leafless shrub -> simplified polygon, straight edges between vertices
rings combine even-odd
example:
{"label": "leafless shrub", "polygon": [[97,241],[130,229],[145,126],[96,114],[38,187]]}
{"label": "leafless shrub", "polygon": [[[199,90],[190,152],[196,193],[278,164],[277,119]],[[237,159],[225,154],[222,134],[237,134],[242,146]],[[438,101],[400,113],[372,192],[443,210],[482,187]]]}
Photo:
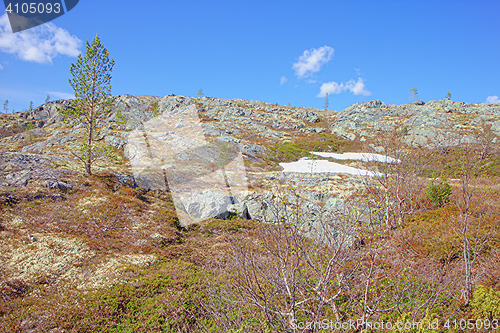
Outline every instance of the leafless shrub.
{"label": "leafless shrub", "polygon": [[[224,330],[237,329],[283,332],[320,332],[321,325],[304,325],[304,323],[319,323],[325,319],[339,322],[351,319],[365,321],[372,319],[380,319],[384,314],[392,311],[397,314],[408,313],[415,317],[422,317],[430,309],[434,307],[441,294],[443,287],[436,287],[424,279],[415,279],[405,275],[405,264],[390,268],[385,265],[392,246],[389,230],[378,223],[370,226],[360,215],[359,202],[345,202],[342,209],[322,214],[316,214],[314,222],[310,220],[306,209],[310,209],[311,203],[304,200],[297,191],[290,187],[276,194],[273,200],[268,200],[269,209],[272,213],[267,220],[244,236],[228,236],[231,257],[224,268],[226,286],[213,284],[211,290],[212,297],[207,306],[210,317]],[[241,317],[250,314],[256,321]]]}
{"label": "leafless shrub", "polygon": [[484,166],[481,162],[484,155],[484,147],[476,144],[466,143],[459,147],[460,154],[458,156],[460,168],[458,172],[460,177],[455,203],[458,209],[458,214],[455,222],[454,231],[461,240],[462,246],[463,274],[464,287],[461,297],[465,300],[466,304],[471,300],[474,288],[476,282],[477,274],[474,268],[482,254],[485,247],[495,236],[497,232],[496,228],[492,228],[484,223],[489,213],[480,204],[481,199],[476,194],[478,176],[483,173]]}
{"label": "leafless shrub", "polygon": [[422,194],[426,180],[420,176],[421,171],[426,167],[426,160],[425,151],[414,148],[404,142],[404,132],[401,127],[398,127],[391,132],[380,135],[376,140],[376,145],[379,153],[397,160],[397,162],[387,163],[380,165],[380,163],[372,162],[369,167],[376,176],[371,179],[366,179],[365,182],[370,198],[370,204],[378,221],[383,221],[386,226],[390,228],[403,227],[406,219],[417,211],[419,207],[419,198]]}
{"label": "leafless shrub", "polygon": [[[287,191],[277,193],[273,200],[268,201],[268,209],[271,213],[268,223],[262,224],[252,231],[255,237],[241,238],[232,237],[229,241],[232,254],[230,268],[234,275],[230,288],[214,293],[214,299],[220,308],[213,309],[212,314],[223,326],[234,325],[241,327],[243,321],[229,318],[228,309],[248,307],[259,313],[265,320],[266,327],[278,332],[293,332],[298,322],[318,322],[329,315],[339,320],[344,316],[338,306],[350,279],[354,263],[350,262],[354,250],[352,234],[353,227],[347,223],[331,225],[333,218],[327,214],[318,215],[314,222],[308,220],[304,211],[305,204],[298,193],[289,187]],[[305,331],[317,332],[317,328]]]}

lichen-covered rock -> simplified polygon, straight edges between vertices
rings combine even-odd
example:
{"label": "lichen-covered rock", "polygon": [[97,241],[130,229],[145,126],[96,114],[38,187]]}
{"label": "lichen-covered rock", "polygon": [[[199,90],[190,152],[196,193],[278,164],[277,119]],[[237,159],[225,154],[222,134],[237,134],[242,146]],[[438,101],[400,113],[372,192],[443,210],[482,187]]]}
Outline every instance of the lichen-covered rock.
{"label": "lichen-covered rock", "polygon": [[[300,131],[308,133],[319,133],[326,129],[317,126],[312,130],[307,129],[307,125],[318,123],[324,118],[320,110],[308,107],[295,108],[273,105],[257,101],[249,101],[241,99],[230,100],[204,97],[192,97],[169,95],[164,97],[120,95],[122,96],[112,96],[113,104],[110,111],[99,118],[98,123],[100,131],[96,136],[96,140],[101,140],[116,148],[123,148],[126,144],[126,136],[125,132],[142,129],[145,123],[162,114],[168,114],[175,113],[178,108],[184,106],[195,105],[198,111],[203,118],[204,134],[211,136],[252,134],[271,140],[278,139],[284,137],[288,131]],[[72,107],[70,101],[59,100],[47,103],[33,110],[20,114],[27,120],[37,121],[41,127],[55,123],[62,120],[59,114],[59,110]],[[83,130],[83,124],[75,122],[74,129]]]}
{"label": "lichen-covered rock", "polygon": [[244,215],[246,210],[244,206],[240,205],[235,205],[239,203],[237,198],[220,193],[216,191],[205,190],[203,191],[195,191],[189,196],[185,195],[180,198],[181,200],[183,210],[192,217],[200,219],[217,218],[226,219],[235,214],[239,209],[239,213]]}
{"label": "lichen-covered rock", "polygon": [[409,144],[416,146],[454,145],[458,143],[457,135],[462,137],[461,142],[474,142],[472,135],[463,134],[464,130],[468,130],[472,133],[474,129],[479,129],[482,123],[492,123],[492,129],[494,133],[500,134],[500,126],[495,123],[500,121],[500,106],[486,103],[468,104],[461,102],[452,102],[449,98],[425,103],[418,101],[412,104],[395,105],[387,104],[377,101],[353,104],[337,114],[331,128],[332,133],[348,139],[353,140],[361,136],[366,140],[366,136],[372,136],[379,133],[391,131],[395,129],[405,132],[404,140]]}
{"label": "lichen-covered rock", "polygon": [[51,189],[56,189],[62,191],[67,191],[72,189],[73,187],[73,185],[68,184],[62,181],[52,180],[53,179],[49,179],[42,182],[43,187],[44,186]]}
{"label": "lichen-covered rock", "polygon": [[75,173],[71,171],[56,169],[53,166],[52,162],[61,162],[68,161],[68,159],[49,155],[44,155],[10,152],[2,152],[0,155],[0,186],[26,186],[32,180],[40,180],[55,179],[57,180]]}

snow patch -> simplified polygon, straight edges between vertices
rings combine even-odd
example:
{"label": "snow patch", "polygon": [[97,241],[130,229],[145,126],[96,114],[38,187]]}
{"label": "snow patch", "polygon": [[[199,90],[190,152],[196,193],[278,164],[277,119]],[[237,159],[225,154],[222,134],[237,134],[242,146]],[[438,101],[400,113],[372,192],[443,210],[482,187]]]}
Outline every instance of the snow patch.
{"label": "snow patch", "polygon": [[331,158],[341,160],[358,160],[366,162],[375,161],[385,163],[400,163],[401,161],[388,156],[384,155],[369,153],[347,153],[339,154],[335,153],[317,152],[311,152],[312,154],[323,157],[327,158]]}
{"label": "snow patch", "polygon": [[281,172],[309,173],[342,173],[355,175],[362,176],[381,176],[381,174],[376,172],[355,168],[340,164],[324,160],[312,160],[305,158],[303,158],[296,162],[286,163],[279,163],[279,165],[285,169]]}

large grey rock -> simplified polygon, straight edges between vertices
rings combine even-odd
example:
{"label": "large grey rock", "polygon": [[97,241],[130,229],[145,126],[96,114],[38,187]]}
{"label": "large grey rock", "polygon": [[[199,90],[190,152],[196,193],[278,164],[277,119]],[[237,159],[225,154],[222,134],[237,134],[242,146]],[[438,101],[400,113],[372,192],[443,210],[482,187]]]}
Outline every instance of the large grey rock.
{"label": "large grey rock", "polygon": [[62,181],[52,180],[53,179],[49,179],[42,182],[43,187],[44,186],[51,189],[56,189],[62,191],[67,191],[72,189],[74,187],[73,186],[69,184]]}
{"label": "large grey rock", "polygon": [[117,149],[123,148],[126,144],[127,143],[126,139],[123,138],[118,136],[112,135],[107,135],[105,136],[104,137],[104,142],[108,145],[113,147]]}
{"label": "large grey rock", "polygon": [[262,221],[265,214],[266,213],[265,208],[262,204],[262,203],[256,200],[255,200],[250,199],[245,201],[245,206],[247,207],[248,217],[251,219]]}
{"label": "large grey rock", "polygon": [[180,202],[184,211],[192,217],[200,219],[215,218],[226,219],[232,216],[237,212],[241,215],[245,215],[246,208],[243,204],[238,205],[238,199],[215,191],[205,190],[200,192],[194,191],[189,196],[185,195],[180,198]]}
{"label": "large grey rock", "polygon": [[263,151],[263,147],[259,145],[255,144],[241,144],[238,146],[241,151],[248,156],[250,156],[254,157]]}
{"label": "large grey rock", "polygon": [[46,130],[39,128],[35,128],[31,130],[26,130],[23,132],[14,135],[1,141],[5,142],[13,142],[25,139],[31,138],[35,138],[46,135]]}
{"label": "large grey rock", "polygon": [[251,217],[249,213],[248,208],[245,202],[242,202],[227,206],[227,210],[231,217],[231,215],[241,219],[250,219]]}
{"label": "large grey rock", "polygon": [[71,102],[64,100],[58,100],[50,102],[44,104],[35,109],[26,112],[21,114],[21,118],[22,117],[28,120],[43,121],[43,125],[49,125],[61,121],[62,119],[59,113],[60,110],[64,108],[71,108]]}
{"label": "large grey rock", "polygon": [[[340,126],[341,125],[333,127],[333,128],[331,133],[336,135],[342,138],[353,140],[357,137],[356,136],[355,134],[351,132],[347,132],[344,127],[340,127]],[[349,128],[348,126],[345,128]]]}
{"label": "large grey rock", "polygon": [[43,155],[12,152],[2,152],[0,155],[0,186],[27,186],[31,180],[39,180],[43,181],[48,179],[53,180],[60,180],[60,179],[76,173],[68,170],[53,169],[53,162],[57,162],[60,163],[70,161],[67,159],[49,155]]}
{"label": "large grey rock", "polygon": [[218,136],[222,134],[223,132],[218,128],[216,124],[210,123],[204,123],[206,124],[202,124],[203,130],[205,135],[214,136]]}
{"label": "large grey rock", "polygon": [[493,122],[491,128],[492,131],[498,136],[500,136],[500,120]]}
{"label": "large grey rock", "polygon": [[61,146],[69,142],[76,140],[75,136],[69,135],[65,135],[63,136],[53,136],[47,140],[45,141],[38,142],[31,145],[26,146],[21,149],[21,152],[26,153],[34,153],[39,154],[44,153],[45,150],[50,147],[57,146]]}

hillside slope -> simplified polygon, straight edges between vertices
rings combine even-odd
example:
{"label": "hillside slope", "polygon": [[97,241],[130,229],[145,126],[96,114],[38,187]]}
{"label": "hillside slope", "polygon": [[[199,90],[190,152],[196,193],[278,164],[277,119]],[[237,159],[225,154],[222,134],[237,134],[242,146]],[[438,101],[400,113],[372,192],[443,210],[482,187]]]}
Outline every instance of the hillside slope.
{"label": "hillside slope", "polygon": [[[0,327],[7,332],[165,331],[188,332],[264,331],[274,326],[277,331],[292,331],[287,310],[294,299],[297,318],[315,319],[407,321],[410,316],[420,320],[430,317],[446,320],[497,318],[500,282],[500,199],[500,105],[470,104],[445,100],[391,106],[378,101],[355,104],[340,112],[282,106],[255,101],[179,96],[161,97],[117,95],[112,109],[99,120],[98,142],[112,146],[116,158],[100,162],[94,176],[86,176],[73,155],[84,136],[82,125],[62,123],[58,109],[71,106],[71,101],[51,101],[33,110],[13,115],[0,115]],[[162,138],[174,137],[178,148],[201,133],[207,144],[179,153],[181,163],[194,169],[225,155],[229,160],[200,174],[208,179],[220,171],[237,159],[228,146],[241,153],[247,195],[239,198],[233,190],[219,195],[214,187],[179,207],[171,180],[156,188],[149,186],[158,175],[164,177],[171,166],[165,160],[147,173],[135,173],[130,145],[132,134],[155,128]],[[346,158],[319,156],[310,152],[338,152],[379,153],[392,159]],[[188,135],[179,139],[177,129],[189,127],[181,121],[186,107],[195,107],[197,119]],[[337,164],[349,170],[364,170],[358,175],[339,172],[317,173],[318,159],[325,165]],[[279,163],[300,161],[310,166],[310,172],[283,172]],[[173,115],[180,115],[178,123],[164,127],[153,127]],[[198,223],[182,224],[181,213],[196,215]],[[322,294],[336,300],[325,303]],[[472,288],[467,300],[462,296]]]}

